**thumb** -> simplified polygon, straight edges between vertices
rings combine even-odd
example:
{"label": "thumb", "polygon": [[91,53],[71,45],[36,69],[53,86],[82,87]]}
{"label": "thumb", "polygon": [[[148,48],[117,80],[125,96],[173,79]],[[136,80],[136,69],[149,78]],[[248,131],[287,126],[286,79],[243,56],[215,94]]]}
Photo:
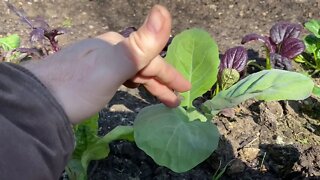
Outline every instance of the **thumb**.
{"label": "thumb", "polygon": [[118,49],[119,48],[126,51],[128,57],[135,65],[138,71],[145,67],[153,59],[158,56],[161,51],[165,46],[169,38],[171,29],[171,18],[170,14],[166,8],[159,5],[155,5],[151,10],[147,18],[142,26],[135,32],[131,33],[129,37],[125,39],[116,45]]}

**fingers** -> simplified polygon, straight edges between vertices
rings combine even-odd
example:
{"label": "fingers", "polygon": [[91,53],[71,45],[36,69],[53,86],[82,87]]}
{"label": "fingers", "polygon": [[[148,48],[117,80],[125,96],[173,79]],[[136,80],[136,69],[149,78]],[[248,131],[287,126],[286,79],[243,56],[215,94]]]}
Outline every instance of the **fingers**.
{"label": "fingers", "polygon": [[156,5],[152,9],[145,22],[137,31],[132,33],[128,38],[124,38],[120,34],[113,32],[106,33],[97,37],[115,45],[115,50],[126,54],[127,59],[130,59],[135,65],[139,73],[133,79],[126,82],[125,85],[129,87],[137,87],[137,84],[143,84],[149,92],[158,98],[163,103],[170,107],[174,107],[178,106],[180,102],[173,90],[181,92],[189,90],[191,88],[191,84],[177,71],[170,65],[168,64],[158,55],[166,44],[170,36],[171,24],[171,18],[169,13],[163,6]]}
{"label": "fingers", "polygon": [[191,86],[190,82],[183,77],[178,71],[169,64],[162,58],[158,56],[150,62],[145,68],[141,70],[139,74],[145,77],[153,77],[157,80],[161,82],[163,84],[174,90],[179,92],[183,92],[188,90],[192,87]]}
{"label": "fingers", "polygon": [[179,99],[174,92],[165,85],[164,85],[160,83],[154,79],[148,79],[144,85],[146,89],[160,101],[164,104],[169,107],[176,107],[180,104],[180,100]]}
{"label": "fingers", "polygon": [[130,36],[119,43],[116,46],[124,51],[127,51],[128,58],[132,60],[137,67],[138,70],[140,70],[159,54],[166,44],[169,38],[171,29],[171,17],[167,9],[159,5],[155,5],[152,9],[143,25],[135,32],[131,33]]}

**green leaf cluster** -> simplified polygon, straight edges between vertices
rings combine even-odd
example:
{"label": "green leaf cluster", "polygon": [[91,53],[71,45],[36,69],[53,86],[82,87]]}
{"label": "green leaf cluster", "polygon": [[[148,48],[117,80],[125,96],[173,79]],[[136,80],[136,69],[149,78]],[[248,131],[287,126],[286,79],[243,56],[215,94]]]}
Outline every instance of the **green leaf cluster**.
{"label": "green leaf cluster", "polygon": [[183,99],[180,106],[176,108],[169,108],[162,104],[152,105],[141,110],[135,119],[133,127],[123,126],[118,126],[102,138],[97,136],[97,115],[75,127],[75,133],[77,141],[77,145],[73,155],[73,159],[69,163],[66,169],[70,177],[77,177],[77,179],[83,179],[87,178],[87,168],[90,161],[101,159],[107,157],[110,151],[108,144],[114,140],[122,139],[131,141],[135,140],[138,147],[151,157],[158,164],[167,167],[176,172],[184,172],[191,169],[209,157],[218,146],[219,142],[219,133],[218,129],[211,121],[214,116],[220,111],[224,109],[233,107],[250,98],[255,98],[268,101],[275,100],[296,100],[305,99],[313,93],[319,93],[319,88],[315,87],[313,81],[308,77],[302,74],[281,70],[274,69],[261,71],[250,75],[239,81],[239,75],[230,69],[223,70],[221,78],[225,81],[224,88],[211,99],[202,104],[201,110],[197,109],[193,104],[194,100],[209,90],[217,81],[220,60],[219,57],[218,47],[216,43],[207,32],[199,29],[191,29],[181,33],[175,37],[168,49],[166,60],[180,72],[192,83],[192,90],[182,93]]}
{"label": "green leaf cluster", "polygon": [[20,38],[17,34],[13,34],[2,38],[0,38],[0,44],[1,48],[5,51],[8,51],[13,50],[20,47],[20,42],[21,42]]}
{"label": "green leaf cluster", "polygon": [[219,63],[219,56],[218,47],[216,43],[207,32],[199,29],[192,29],[183,32],[175,37],[168,50],[166,60],[178,70],[187,79],[192,83],[192,90],[181,94],[183,97],[180,107],[170,109],[161,104],[147,107],[140,111],[135,120],[134,125],[134,135],[137,146],[153,158],[156,163],[167,167],[176,172],[184,172],[189,170],[208,158],[217,147],[219,140],[219,135],[217,127],[209,121],[208,122],[206,117],[196,110],[192,103],[194,99],[200,96],[211,88],[217,80],[217,76]]}
{"label": "green leaf cluster", "polygon": [[134,138],[137,146],[153,158],[154,161],[160,165],[165,166],[176,172],[184,172],[190,170],[210,156],[217,147],[219,142],[219,133],[217,127],[211,122],[211,118],[221,110],[235,106],[244,101],[250,98],[255,98],[268,101],[275,100],[298,100],[307,98],[311,94],[314,87],[313,81],[308,77],[298,73],[274,69],[270,70],[265,70],[251,75],[238,82],[239,77],[230,70],[225,71],[222,78],[226,79],[226,88],[215,95],[212,100],[208,100],[201,106],[202,112],[198,111],[192,104],[194,99],[200,96],[211,88],[217,81],[218,67],[219,65],[218,48],[216,43],[207,32],[197,29],[190,29],[176,36],[169,47],[166,58],[166,60],[182,73],[184,77],[190,81],[192,85],[192,89],[188,92],[182,93],[183,99],[180,106],[176,108],[168,108],[161,104],[150,106],[141,110],[135,120],[134,125]]}
{"label": "green leaf cluster", "polygon": [[13,35],[5,36],[7,37],[0,38],[0,60],[8,62],[18,63],[23,56],[21,56],[21,53],[12,51],[20,47],[20,43],[21,41],[20,37],[16,34],[11,34]]}
{"label": "green leaf cluster", "polygon": [[100,137],[97,135],[98,131],[98,113],[82,123],[74,127],[74,131],[76,140],[76,146],[71,159],[68,163],[67,167],[65,169],[68,175],[69,179],[74,180],[84,180],[88,179],[87,174],[87,169],[90,161],[102,159],[107,157],[110,151],[109,144],[111,141],[118,140],[126,140],[133,141],[133,127],[127,126],[118,126],[103,137]]}
{"label": "green leaf cluster", "polygon": [[309,21],[304,25],[306,29],[310,31],[312,34],[307,35],[304,39],[304,43],[306,48],[305,50],[307,54],[302,55],[298,56],[295,60],[297,62],[303,63],[310,67],[310,68],[315,70],[314,71],[312,74],[313,75],[319,72],[320,70],[320,21],[314,19]]}

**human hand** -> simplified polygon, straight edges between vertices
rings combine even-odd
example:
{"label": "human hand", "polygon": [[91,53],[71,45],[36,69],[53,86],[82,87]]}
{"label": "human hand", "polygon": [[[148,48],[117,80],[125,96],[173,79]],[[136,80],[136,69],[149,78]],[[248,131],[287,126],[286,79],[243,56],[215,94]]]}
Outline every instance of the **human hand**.
{"label": "human hand", "polygon": [[162,102],[170,107],[174,107],[179,104],[179,100],[173,91],[183,92],[189,90],[191,87],[190,83],[181,76],[173,67],[168,64],[158,55],[166,44],[170,35],[171,25],[171,18],[169,12],[162,6],[156,5],[152,9],[145,22],[138,30],[130,35],[129,38],[123,38],[120,34],[113,32],[103,34],[94,39],[90,39],[79,42],[52,55],[41,61],[26,64],[24,66],[36,75],[48,88],[62,106],[66,113],[72,123],[77,123],[95,113],[105,106],[116,92],[120,85],[127,81],[127,85],[143,84],[146,88]]}
{"label": "human hand", "polygon": [[[137,32],[131,34],[129,38],[125,38],[121,35],[119,33],[111,32],[98,36],[99,38],[116,45],[121,46],[130,50],[129,55],[135,63],[139,71],[134,77],[124,83],[125,86],[133,88],[141,84],[143,84],[149,92],[155,96],[163,103],[170,107],[175,107],[180,104],[177,97],[172,90],[178,91],[179,92],[189,90],[191,85],[170,65],[164,61],[162,57],[158,55],[166,44],[170,35],[171,25],[171,18],[169,12],[164,7],[157,5],[152,10],[143,26],[139,28]],[[142,51],[145,54],[141,54]],[[150,20],[148,25],[148,20]]]}

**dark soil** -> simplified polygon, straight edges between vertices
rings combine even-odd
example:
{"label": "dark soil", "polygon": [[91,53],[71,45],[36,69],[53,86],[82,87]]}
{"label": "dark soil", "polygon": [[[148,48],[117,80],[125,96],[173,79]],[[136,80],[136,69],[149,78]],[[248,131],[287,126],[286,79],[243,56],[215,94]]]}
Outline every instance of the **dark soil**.
{"label": "dark soil", "polygon": [[[134,143],[120,141],[112,143],[110,156],[103,160],[92,162],[89,172],[91,179],[211,179],[220,162],[222,167],[231,161],[221,179],[320,179],[320,107],[319,100],[312,97],[306,100],[297,102],[263,102],[250,100],[234,108],[236,117],[230,118],[219,116],[212,121],[218,126],[221,136],[219,147],[207,160],[189,172],[178,174],[171,171],[166,168],[157,166],[153,160],[136,147]],[[39,15],[45,17],[53,27],[64,26],[69,27],[69,33],[60,38],[61,45],[63,45],[108,31],[119,31],[128,26],[139,26],[143,21],[149,9],[155,4],[159,3],[165,5],[173,15],[173,35],[185,29],[196,27],[205,29],[213,35],[218,43],[221,51],[239,44],[243,35],[250,33],[268,34],[270,28],[274,22],[286,20],[293,22],[302,23],[311,18],[320,19],[320,2],[315,0],[243,0],[235,1],[227,0],[223,1],[213,0],[192,1],[180,0],[173,1],[153,0],[80,0],[76,1],[66,0],[45,1],[41,0],[23,1],[12,0],[10,2],[24,8],[32,16]],[[158,103],[155,99],[142,89],[129,89],[121,87],[115,97],[100,114],[100,135],[104,135],[117,125],[131,125],[140,109],[151,104]],[[17,33],[23,37],[25,46],[27,46],[28,28],[20,23],[16,17],[6,9],[4,5],[0,4],[1,25],[0,34]],[[251,43],[247,47],[253,48],[250,58],[263,57],[263,53],[258,50],[261,44]]]}

